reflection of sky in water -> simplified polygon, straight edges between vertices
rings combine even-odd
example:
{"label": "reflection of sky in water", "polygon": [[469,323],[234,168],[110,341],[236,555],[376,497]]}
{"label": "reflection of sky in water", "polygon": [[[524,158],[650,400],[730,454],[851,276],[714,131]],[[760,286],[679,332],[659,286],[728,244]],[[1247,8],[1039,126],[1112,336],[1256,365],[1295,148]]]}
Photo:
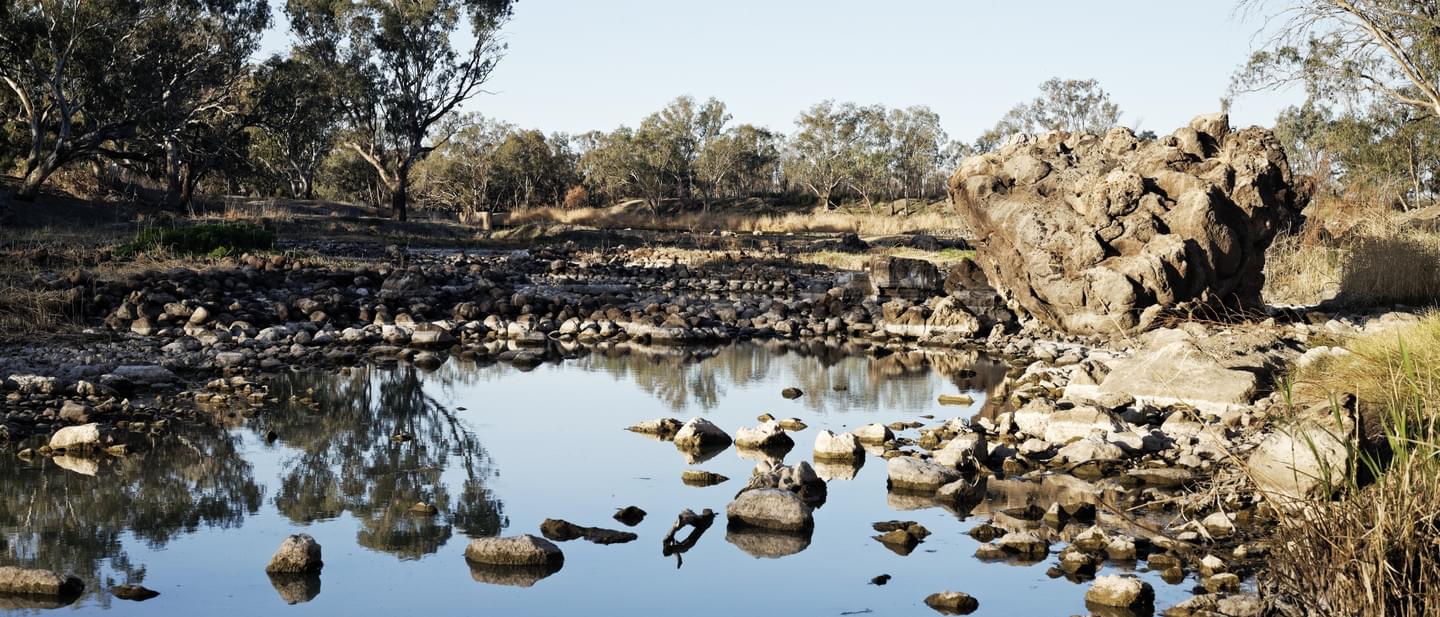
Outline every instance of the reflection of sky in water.
{"label": "reflection of sky in water", "polygon": [[[787,462],[807,459],[818,429],[842,431],[865,423],[972,415],[984,401],[984,390],[973,390],[976,407],[940,407],[935,397],[991,381],[1004,371],[963,356],[844,357],[747,345],[704,352],[698,363],[675,352],[591,357],[523,372],[507,365],[476,367],[454,362],[429,375],[402,368],[296,379],[294,393],[311,392],[324,414],[295,404],[263,412],[245,428],[231,432],[195,431],[144,456],[106,465],[95,479],[54,468],[53,462],[0,462],[8,483],[0,520],[4,563],[41,563],[82,574],[93,592],[98,582],[138,580],[165,595],[140,605],[89,594],[72,608],[84,613],[108,607],[112,614],[368,614],[380,607],[430,615],[667,614],[711,615],[758,614],[831,615],[869,609],[878,615],[929,614],[922,598],[940,590],[966,591],[981,600],[980,614],[1067,614],[1081,612],[1085,587],[1044,575],[1051,560],[1032,566],[981,563],[972,558],[977,543],[963,533],[980,518],[961,520],[941,509],[896,512],[886,494],[884,462],[873,456],[852,480],[832,480],[809,546],[780,559],[755,558],[728,542],[722,511],[755,464],[730,449],[697,467],[733,478],[708,489],[682,485],[683,458],[672,446],[621,430],[632,422],[662,416],[704,415],[732,434],[764,411],[808,422]],[[568,541],[564,569],[526,589],[475,582],[462,556],[467,538],[505,525],[503,533],[534,533],[547,516],[580,524],[624,528],[609,516],[626,504],[649,511],[635,543],[607,546]],[[321,593],[309,603],[286,607],[262,569],[286,533],[309,532],[325,547]],[[675,558],[661,556],[661,540],[681,509],[722,512],[677,570]],[[897,518],[919,520],[935,534],[904,558],[871,539],[870,523]],[[104,540],[57,552],[52,543],[78,530]],[[1161,608],[1189,595],[1147,574],[1159,592]],[[420,499],[439,505],[441,516],[424,520],[404,511]],[[28,496],[50,508],[24,526]],[[790,385],[807,393],[793,402],[779,396]],[[879,573],[894,576],[884,588],[865,584]],[[160,514],[142,520],[123,516],[126,510]],[[271,429],[280,437],[274,445],[259,438]],[[415,436],[409,443],[390,441],[397,432]],[[22,543],[30,528],[45,534]],[[291,391],[279,386],[271,392],[287,399]],[[247,494],[254,504],[232,503]]]}

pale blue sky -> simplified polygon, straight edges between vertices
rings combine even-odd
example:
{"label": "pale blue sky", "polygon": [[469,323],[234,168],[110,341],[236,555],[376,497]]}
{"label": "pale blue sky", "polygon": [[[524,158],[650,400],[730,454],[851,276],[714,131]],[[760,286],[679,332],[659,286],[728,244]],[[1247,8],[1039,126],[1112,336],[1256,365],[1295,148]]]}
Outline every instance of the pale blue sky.
{"label": "pale blue sky", "polygon": [[[1235,0],[1040,0],[997,2],[922,0],[861,1],[857,0],[518,0],[513,21],[503,30],[509,49],[487,88],[493,92],[470,102],[467,109],[528,128],[576,133],[634,123],[680,94],[725,101],[736,122],[751,122],[789,133],[800,110],[826,98],[891,106],[927,105],[939,113],[951,137],[971,141],[1016,103],[1036,96],[1038,84],[1051,77],[1098,79],[1121,107],[1125,124],[1166,134],[1198,114],[1217,110],[1232,73],[1252,52],[1261,22],[1235,15]],[[1246,95],[1235,102],[1231,118],[1235,125],[1270,124],[1279,109],[1304,97],[1297,91]],[[268,36],[266,49],[282,49],[285,38]]]}

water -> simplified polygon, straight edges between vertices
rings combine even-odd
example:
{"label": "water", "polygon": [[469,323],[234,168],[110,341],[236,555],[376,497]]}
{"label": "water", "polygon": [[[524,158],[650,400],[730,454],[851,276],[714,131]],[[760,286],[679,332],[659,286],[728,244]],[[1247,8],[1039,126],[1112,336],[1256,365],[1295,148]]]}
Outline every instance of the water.
{"label": "water", "polygon": [[[867,423],[972,416],[985,410],[986,388],[1004,375],[1002,366],[972,355],[852,357],[773,345],[741,345],[702,352],[599,354],[531,370],[451,362],[431,374],[407,366],[300,375],[270,390],[279,401],[226,428],[190,429],[158,441],[152,451],[118,460],[22,460],[0,455],[0,563],[52,568],[85,578],[87,593],[69,608],[82,613],[222,615],[249,614],[354,615],[385,609],[428,615],[680,614],[901,615],[933,614],[922,602],[927,594],[945,590],[965,591],[979,598],[981,615],[1045,615],[1083,613],[1084,585],[1045,575],[1055,558],[1029,565],[979,562],[967,530],[987,516],[964,516],[886,493],[884,461],[872,456],[850,479],[832,479],[811,538],[771,541],[726,531],[722,511],[756,464],[732,448],[694,467],[730,476],[731,481],[701,489],[681,483],[685,459],[672,445],[621,430],[634,422],[662,416],[704,416],[732,433],[764,411],[808,422],[786,463],[809,459],[815,431],[849,429]],[[469,537],[537,532],[541,521],[552,516],[580,524],[628,530],[610,516],[628,504],[649,512],[632,543],[606,546],[567,541],[563,570],[525,586],[491,584],[485,572],[472,573],[462,554]],[[319,580],[272,584],[263,567],[283,537],[296,532],[311,533],[324,547],[325,568]],[[711,508],[722,515],[691,550],[678,557],[662,555],[661,542],[680,510]],[[934,533],[906,557],[871,539],[871,523],[894,519],[917,520]],[[114,599],[106,589],[122,583],[142,583],[163,595],[142,604]],[[1174,587],[1143,571],[1156,590],[1162,608],[1187,597],[1193,580]],[[969,393],[977,400],[971,407],[940,406],[937,395]],[[430,519],[407,512],[418,501],[436,504],[441,514]],[[779,391],[793,385],[807,393],[786,401]],[[867,583],[881,573],[894,577],[885,587]],[[9,599],[1,607],[27,606]]]}

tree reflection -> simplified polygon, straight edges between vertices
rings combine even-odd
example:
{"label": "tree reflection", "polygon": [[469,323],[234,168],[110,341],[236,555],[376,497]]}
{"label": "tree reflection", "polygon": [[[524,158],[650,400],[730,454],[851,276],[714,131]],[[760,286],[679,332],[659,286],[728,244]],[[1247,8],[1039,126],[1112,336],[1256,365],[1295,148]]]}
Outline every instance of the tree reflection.
{"label": "tree reflection", "polygon": [[239,455],[239,437],[216,427],[190,427],[165,436],[140,453],[116,459],[105,457],[84,460],[83,473],[72,472],[43,457],[28,462],[12,456],[0,456],[0,476],[7,479],[0,499],[0,562],[47,569],[76,575],[86,581],[86,592],[107,606],[112,596],[101,591],[109,584],[144,582],[145,565],[133,562],[121,540],[127,532],[151,548],[160,549],[180,535],[191,533],[202,527],[237,527],[246,516],[257,512],[263,500],[262,488],[254,481],[251,465]]}
{"label": "tree reflection", "polygon": [[[277,509],[293,521],[301,522],[350,514],[360,521],[359,545],[405,559],[416,559],[439,550],[458,528],[465,536],[494,536],[504,524],[502,503],[489,491],[486,480],[494,474],[490,459],[474,435],[466,429],[456,415],[425,393],[420,373],[411,365],[390,369],[358,368],[337,375],[316,373],[293,376],[275,390],[289,405],[256,419],[257,432],[274,431],[285,445],[298,451],[288,463],[275,498]],[[458,497],[444,477],[447,471],[462,474]],[[412,512],[411,507],[421,502],[435,506],[437,516]]]}

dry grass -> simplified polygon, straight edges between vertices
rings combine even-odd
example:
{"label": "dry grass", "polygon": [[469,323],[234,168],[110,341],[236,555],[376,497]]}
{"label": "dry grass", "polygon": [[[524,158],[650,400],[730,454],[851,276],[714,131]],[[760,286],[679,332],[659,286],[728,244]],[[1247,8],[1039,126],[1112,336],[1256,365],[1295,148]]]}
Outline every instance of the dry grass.
{"label": "dry grass", "polygon": [[1433,305],[1440,299],[1440,234],[1416,231],[1403,231],[1391,235],[1361,237],[1351,246],[1342,271],[1339,299],[1350,304],[1369,306],[1398,303],[1417,305]]}
{"label": "dry grass", "polygon": [[1265,267],[1265,282],[1263,297],[1267,303],[1289,305],[1312,305],[1334,297],[1340,289],[1343,250],[1319,243],[1306,242],[1298,235],[1287,235],[1276,238],[1267,252]]}
{"label": "dry grass", "polygon": [[1301,376],[1334,391],[1355,393],[1369,414],[1379,414],[1383,440],[1379,448],[1354,448],[1360,467],[1374,482],[1364,486],[1354,477],[1347,479],[1341,499],[1287,511],[1279,523],[1263,582],[1270,598],[1283,614],[1335,616],[1415,617],[1440,614],[1440,448],[1435,427],[1440,406],[1440,316],[1433,314],[1399,331],[1357,338],[1346,346],[1353,354],[1329,361]]}
{"label": "dry grass", "polygon": [[974,258],[975,254],[974,250],[946,249],[936,252],[903,247],[896,247],[870,251],[865,253],[850,253],[831,251],[823,251],[803,254],[795,257],[796,261],[820,265],[841,270],[863,270],[873,256],[882,255],[928,260],[941,267]]}
{"label": "dry grass", "polygon": [[567,209],[548,207],[531,209],[509,215],[505,222],[510,225],[537,224],[546,223],[580,225],[601,228],[626,228],[707,232],[716,230],[743,233],[854,233],[865,236],[877,236],[924,232],[962,235],[969,232],[959,217],[934,211],[903,216],[820,210],[801,213],[770,214],[711,212],[684,212],[653,214],[633,202],[612,207]]}

